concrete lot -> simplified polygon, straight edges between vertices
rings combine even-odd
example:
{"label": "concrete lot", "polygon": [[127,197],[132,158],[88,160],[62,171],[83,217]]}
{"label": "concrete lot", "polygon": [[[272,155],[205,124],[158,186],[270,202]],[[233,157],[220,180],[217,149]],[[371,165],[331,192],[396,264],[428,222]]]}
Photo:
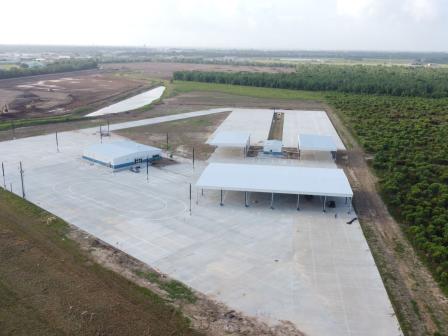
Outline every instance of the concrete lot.
{"label": "concrete lot", "polygon": [[302,111],[282,110],[277,110],[284,113],[283,140],[283,146],[297,148],[298,144],[298,134],[300,133],[332,136],[338,149],[343,151],[345,147],[328,117],[325,111]]}
{"label": "concrete lot", "polygon": [[250,145],[262,145],[263,141],[268,138],[274,112],[272,109],[237,109],[233,108],[231,113],[217,129],[213,135],[211,136],[209,140],[214,138],[217,133],[222,132],[246,132],[250,133]]}
{"label": "concrete lot", "polygon": [[[358,222],[345,223],[355,215],[348,215],[343,201],[337,200],[337,207],[322,213],[318,198],[301,203],[301,212],[295,210],[295,196],[277,195],[274,210],[269,209],[270,195],[251,194],[251,207],[244,208],[244,193],[226,192],[223,207],[219,207],[219,192],[207,191],[202,197],[199,190],[193,189],[192,211],[190,215],[188,192],[190,182],[194,184],[206,163],[197,162],[194,171],[190,162],[180,160],[178,164],[159,168],[151,167],[148,183],[144,172],[137,174],[128,171],[113,173],[105,167],[92,166],[80,158],[83,148],[88,145],[99,142],[99,136],[91,129],[59,134],[60,153],[56,152],[54,135],[42,136],[0,143],[0,160],[5,162],[8,186],[12,182],[14,191],[20,195],[18,161],[22,160],[24,165],[26,194],[28,199],[58,216],[200,291],[226,303],[231,307],[274,324],[287,319],[309,335],[401,335],[392,307]],[[119,136],[114,135],[102,141],[118,140]],[[312,164],[304,159],[299,164]],[[325,160],[324,166],[334,164]]]}

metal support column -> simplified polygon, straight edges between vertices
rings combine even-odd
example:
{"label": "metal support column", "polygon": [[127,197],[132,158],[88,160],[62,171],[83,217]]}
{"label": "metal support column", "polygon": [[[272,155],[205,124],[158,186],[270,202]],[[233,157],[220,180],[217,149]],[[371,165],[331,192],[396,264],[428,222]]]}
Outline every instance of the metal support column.
{"label": "metal support column", "polygon": [[245,192],[245,207],[249,207],[248,200],[248,192]]}
{"label": "metal support column", "polygon": [[204,189],[202,187],[201,192],[201,196],[204,196]]}
{"label": "metal support column", "polygon": [[324,196],[323,205],[323,212],[326,212],[326,196]]}
{"label": "metal support column", "polygon": [[348,214],[351,214],[352,206],[352,198],[349,198],[349,209]]}
{"label": "metal support column", "polygon": [[58,137],[58,133],[56,130],[55,136],[56,142],[57,152],[59,152],[59,146]]}
{"label": "metal support column", "polygon": [[297,197],[297,209],[299,212],[300,208],[300,194],[298,194]]}
{"label": "metal support column", "polygon": [[271,203],[270,208],[273,209],[274,209],[274,193],[271,193]]}
{"label": "metal support column", "polygon": [[192,186],[190,182],[189,189],[189,212],[191,216],[192,210]]}
{"label": "metal support column", "polygon": [[149,183],[149,159],[147,156],[146,161],[146,174],[147,180]]}
{"label": "metal support column", "polygon": [[223,203],[223,191],[221,188],[220,195],[220,206],[221,206],[225,205]]}

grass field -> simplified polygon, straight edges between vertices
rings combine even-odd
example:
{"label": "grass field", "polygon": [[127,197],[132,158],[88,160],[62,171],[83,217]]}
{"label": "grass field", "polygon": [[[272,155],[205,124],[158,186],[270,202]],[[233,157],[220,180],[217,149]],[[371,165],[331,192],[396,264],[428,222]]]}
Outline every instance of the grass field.
{"label": "grass field", "polygon": [[[189,322],[179,311],[168,304],[160,297],[149,290],[135,285],[119,275],[93,262],[86,253],[81,250],[76,243],[65,236],[70,228],[66,223],[43,210],[1,189],[0,191],[0,334],[5,335],[200,335],[189,327]],[[185,296],[189,301],[193,300],[192,295],[176,282],[164,284],[171,296]]]}
{"label": "grass field", "polygon": [[321,92],[304,91],[294,90],[277,89],[254,87],[221,84],[180,81],[173,81],[172,93],[184,93],[196,91],[215,92],[213,91],[224,93],[258,98],[279,99],[302,100],[322,100],[325,96],[325,94]]}

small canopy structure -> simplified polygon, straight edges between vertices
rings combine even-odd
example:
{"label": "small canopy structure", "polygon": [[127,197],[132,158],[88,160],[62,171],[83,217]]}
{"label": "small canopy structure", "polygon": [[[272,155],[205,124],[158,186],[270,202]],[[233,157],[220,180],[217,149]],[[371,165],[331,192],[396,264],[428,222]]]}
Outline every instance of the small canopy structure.
{"label": "small canopy structure", "polygon": [[324,151],[334,153],[337,151],[337,146],[332,136],[323,135],[309,134],[298,134],[298,142],[299,158],[301,151]]}
{"label": "small canopy structure", "polygon": [[213,137],[207,141],[207,144],[214,146],[221,147],[236,148],[240,148],[244,149],[244,153],[246,154],[248,149],[250,145],[250,133],[245,132],[221,131],[222,132],[215,133]]}
{"label": "small canopy structure", "polygon": [[252,164],[210,163],[205,169],[196,184],[197,187],[204,189],[221,190],[221,206],[222,204],[222,194],[223,190],[246,192],[246,207],[247,205],[247,192],[272,193],[271,207],[273,207],[273,193],[290,194],[298,195],[298,202],[297,207],[299,210],[299,195],[309,195],[327,197],[343,197],[351,199],[353,197],[353,193],[347,178],[343,170],[335,168],[316,168],[292,166],[258,165]]}

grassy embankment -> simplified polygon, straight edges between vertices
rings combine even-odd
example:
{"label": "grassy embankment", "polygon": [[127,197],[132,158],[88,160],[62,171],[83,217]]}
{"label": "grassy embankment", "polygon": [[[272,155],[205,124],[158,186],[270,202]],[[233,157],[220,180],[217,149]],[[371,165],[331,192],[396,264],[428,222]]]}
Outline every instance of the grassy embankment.
{"label": "grassy embankment", "polygon": [[[76,243],[67,237],[68,225],[60,219],[16,196],[0,188],[0,334],[5,335],[161,335],[200,335],[190,328],[190,324],[181,312],[166,302],[166,300],[147,289],[137,286],[119,275],[106,269],[92,261],[86,252],[82,251]],[[175,281],[162,282],[156,274],[149,273],[141,275],[158,284],[167,292],[170,298],[184,300],[189,303],[195,300],[194,295],[181,284]]]}

